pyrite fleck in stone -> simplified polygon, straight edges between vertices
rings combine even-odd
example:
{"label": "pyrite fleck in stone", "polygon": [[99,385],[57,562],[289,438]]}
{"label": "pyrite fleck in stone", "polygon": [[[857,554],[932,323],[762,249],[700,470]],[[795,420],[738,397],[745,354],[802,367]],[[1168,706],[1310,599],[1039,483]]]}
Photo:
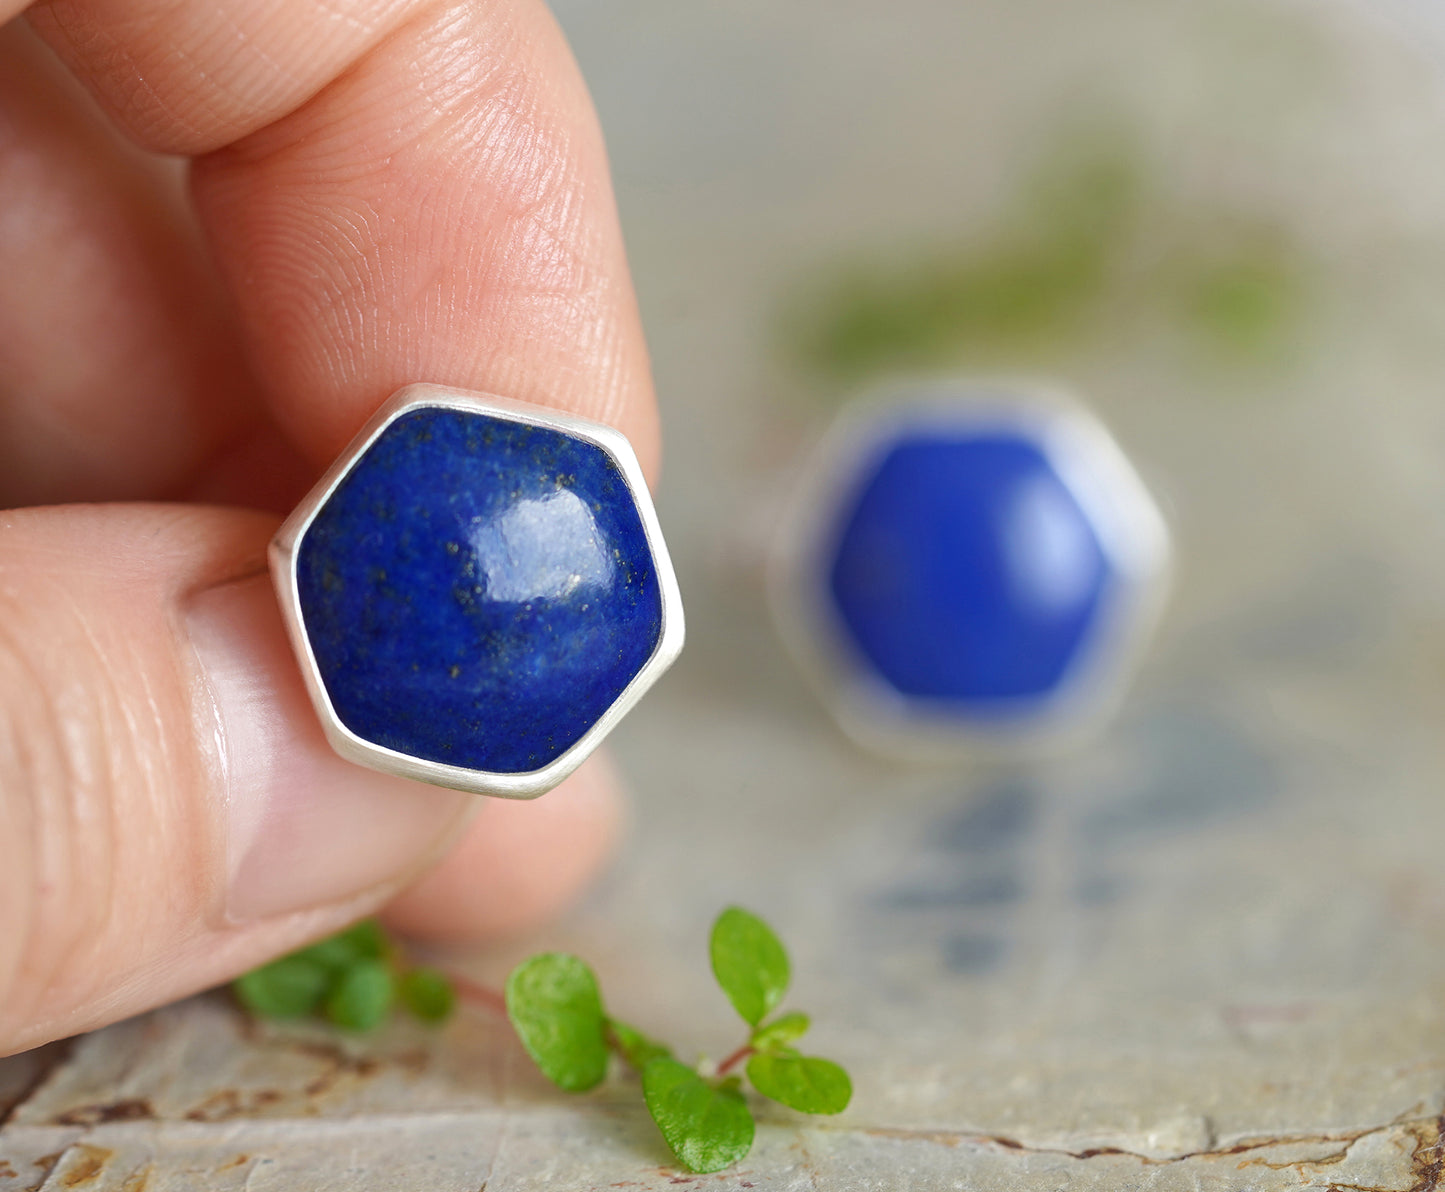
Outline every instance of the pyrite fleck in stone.
{"label": "pyrite fleck in stone", "polygon": [[[296,617],[326,708],[352,739],[410,759],[485,775],[529,775],[555,764],[604,720],[643,673],[661,673],[667,590],[675,590],[664,552],[660,564],[635,489],[617,458],[598,441],[502,411],[459,405],[405,407],[364,446],[312,513],[293,545]],[[668,654],[681,645],[674,632]]]}

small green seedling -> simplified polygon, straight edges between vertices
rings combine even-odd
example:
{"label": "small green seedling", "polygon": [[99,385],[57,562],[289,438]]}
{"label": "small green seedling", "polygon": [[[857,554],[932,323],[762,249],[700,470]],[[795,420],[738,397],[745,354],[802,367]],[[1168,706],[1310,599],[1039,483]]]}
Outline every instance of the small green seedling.
{"label": "small green seedling", "polygon": [[[847,1107],[853,1092],[848,1074],[833,1061],[801,1054],[792,1044],[810,1028],[810,1018],[797,1010],[772,1016],[790,985],[790,963],[781,942],[763,920],[737,907],[726,909],[713,925],[710,942],[712,968],[719,985],[750,1030],[744,1043],[714,1069],[702,1061],[692,1067],[676,1059],[670,1048],[606,1013],[594,973],[581,959],[561,952],[533,955],[510,973],[505,990],[505,1011],[523,1045],[546,1077],[566,1091],[583,1092],[604,1081],[614,1054],[640,1075],[645,1105],[680,1164],[696,1173],[715,1172],[741,1160],[751,1150],[756,1126],[735,1068],[742,1065],[755,1091],[803,1113],[837,1114]],[[362,1032],[377,1028],[398,1005],[426,1023],[441,1023],[451,1015],[459,993],[493,1009],[504,1001],[496,993],[433,968],[412,966],[375,921],[367,921],[248,973],[232,985],[241,1005],[260,1018],[291,1019],[320,1014],[341,1029]]]}
{"label": "small green seedling", "polygon": [[566,1091],[581,1092],[602,1083],[613,1052],[640,1074],[645,1105],[680,1164],[694,1173],[715,1172],[741,1160],[752,1147],[755,1126],[739,1077],[730,1071],[745,1061],[747,1078],[757,1092],[804,1113],[837,1114],[847,1107],[853,1090],[847,1073],[832,1061],[802,1054],[791,1044],[810,1028],[808,1015],[790,1011],[769,1020],[790,983],[790,964],[782,944],[763,920],[735,906],[724,911],[713,926],[710,943],[712,968],[719,985],[750,1030],[745,1042],[710,1074],[675,1058],[670,1048],[606,1013],[594,974],[582,960],[566,953],[544,953],[527,959],[511,973],[506,986],[506,1010],[524,1047],[547,1077]]}
{"label": "small green seedling", "polygon": [[273,1019],[290,1019],[320,1014],[342,1029],[361,1032],[376,1028],[398,1004],[426,1023],[444,1022],[454,1008],[456,997],[451,981],[438,970],[408,965],[376,921],[367,920],[340,933],[243,975],[232,986],[240,1002],[257,1017]]}

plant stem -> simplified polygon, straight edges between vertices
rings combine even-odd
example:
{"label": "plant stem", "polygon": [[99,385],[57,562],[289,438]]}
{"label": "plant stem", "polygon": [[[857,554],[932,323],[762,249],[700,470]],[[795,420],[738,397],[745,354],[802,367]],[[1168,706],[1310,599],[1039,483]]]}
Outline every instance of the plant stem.
{"label": "plant stem", "polygon": [[446,976],[452,983],[459,998],[487,1010],[504,1019],[508,1018],[505,997],[498,991],[483,985],[453,971],[447,971]]}
{"label": "plant stem", "polygon": [[745,1043],[720,1063],[716,1071],[719,1076],[725,1075],[734,1067],[749,1057],[755,1050],[750,1043]]}
{"label": "plant stem", "polygon": [[[477,1006],[505,1019],[509,1018],[504,996],[501,992],[479,983],[448,967],[442,966],[437,968],[451,984],[459,999]],[[395,967],[404,970],[418,966],[413,955],[402,945],[392,942],[392,959]]]}
{"label": "plant stem", "polygon": [[610,1019],[607,1019],[605,1027],[605,1036],[608,1047],[627,1067],[637,1075],[641,1076],[641,1070],[634,1065],[628,1056]]}

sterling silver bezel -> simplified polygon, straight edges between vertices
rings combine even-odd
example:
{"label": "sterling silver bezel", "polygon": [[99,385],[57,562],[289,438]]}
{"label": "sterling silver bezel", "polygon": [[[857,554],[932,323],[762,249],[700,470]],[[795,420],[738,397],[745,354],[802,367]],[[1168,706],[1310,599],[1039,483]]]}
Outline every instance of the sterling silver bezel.
{"label": "sterling silver bezel", "polygon": [[[861,747],[883,756],[920,761],[1054,749],[1078,742],[1116,711],[1162,612],[1170,583],[1171,551],[1167,524],[1139,475],[1104,427],[1070,393],[1033,381],[945,378],[899,381],[870,391],[841,412],[808,459],[769,553],[768,582],[771,611],[782,642],[844,733]],[[1034,437],[1092,522],[1117,581],[1101,624],[1054,693],[1033,700],[975,704],[966,716],[901,694],[877,676],[853,646],[825,586],[840,503],[852,496],[864,465],[901,434],[931,428],[972,433],[1001,429]]]}
{"label": "sterling silver bezel", "polygon": [[[312,702],[329,743],[340,756],[361,765],[414,780],[473,793],[513,799],[532,799],[551,789],[573,772],[676,659],[684,643],[684,622],[680,591],[640,463],[625,435],[610,426],[511,399],[428,384],[412,384],[396,392],[376,412],[275,534],[268,553],[281,611]],[[335,712],[308,639],[301,610],[297,573],[298,547],[317,514],[354,465],[393,421],[405,414],[423,408],[461,410],[553,430],[598,446],[615,462],[637,507],[657,573],[662,607],[662,631],[653,654],[608,709],[577,742],[549,764],[532,772],[510,773],[479,771],[425,760],[367,741],[345,726]]]}

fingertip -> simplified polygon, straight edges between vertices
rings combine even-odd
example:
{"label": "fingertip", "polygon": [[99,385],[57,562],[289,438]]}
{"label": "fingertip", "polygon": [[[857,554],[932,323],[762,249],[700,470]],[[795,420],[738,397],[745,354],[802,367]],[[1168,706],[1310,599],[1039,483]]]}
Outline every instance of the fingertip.
{"label": "fingertip", "polygon": [[524,933],[539,926],[565,909],[602,870],[621,837],[625,818],[624,784],[609,754],[601,750],[553,791],[534,801],[489,800],[461,838],[437,867],[393,901],[382,916],[391,927],[413,937],[452,943],[475,943]]}

